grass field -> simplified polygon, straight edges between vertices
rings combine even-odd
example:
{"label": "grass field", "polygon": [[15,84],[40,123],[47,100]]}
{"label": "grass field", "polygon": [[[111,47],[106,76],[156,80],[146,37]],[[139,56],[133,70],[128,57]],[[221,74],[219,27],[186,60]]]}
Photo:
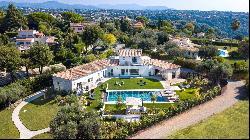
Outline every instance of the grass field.
{"label": "grass field", "polygon": [[228,109],[221,113],[215,115],[206,120],[203,121],[197,124],[184,129],[177,132],[166,138],[169,139],[235,139],[249,139],[249,101],[239,101],[241,102],[237,103],[232,107]]}
{"label": "grass field", "polygon": [[[108,89],[111,90],[118,90],[135,89],[163,89],[163,86],[162,85],[158,80],[145,78],[136,78],[124,79],[118,78],[114,78],[104,83],[104,86],[107,82],[108,84]],[[146,84],[141,86],[139,83],[140,83],[140,80],[143,80],[141,81],[146,82]],[[120,86],[119,85],[115,85],[116,82],[121,83],[123,80],[124,84]]]}
{"label": "grass field", "polygon": [[38,98],[26,105],[22,108],[19,115],[21,120],[26,127],[31,130],[37,130],[49,127],[49,124],[50,122],[56,114],[58,110],[59,107],[58,106],[54,101],[53,99],[43,99],[43,95],[42,97]]}
{"label": "grass field", "polygon": [[188,88],[190,89],[186,89],[183,91],[176,91],[176,94],[179,95],[179,99],[183,101],[189,99],[191,99],[196,98],[196,94],[194,93],[198,92],[199,94],[198,89],[194,88]]}
{"label": "grass field", "polygon": [[37,135],[33,137],[31,138],[33,139],[53,139],[52,134],[48,133],[45,133]]}
{"label": "grass field", "polygon": [[19,138],[19,134],[18,129],[17,129],[12,121],[11,117],[13,110],[14,109],[5,109],[0,111],[0,139],[17,139]]}

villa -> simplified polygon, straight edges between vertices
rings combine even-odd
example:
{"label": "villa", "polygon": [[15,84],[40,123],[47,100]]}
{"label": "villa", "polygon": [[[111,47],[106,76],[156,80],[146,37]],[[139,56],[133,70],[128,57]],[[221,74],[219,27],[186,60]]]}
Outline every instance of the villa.
{"label": "villa", "polygon": [[182,51],[183,49],[185,53],[184,54],[185,57],[192,58],[198,60],[200,60],[200,57],[198,56],[199,48],[198,50],[199,45],[192,43],[190,39],[188,38],[182,38],[176,37],[174,38],[170,38],[170,42],[175,43]]}
{"label": "villa", "polygon": [[55,40],[56,38],[52,36],[46,36],[42,33],[38,31],[34,30],[20,30],[19,29],[18,34],[15,41],[16,41],[16,45],[20,51],[24,51],[28,49],[32,45],[36,42],[38,42],[44,44],[51,45],[55,43],[56,43]]}
{"label": "villa", "polygon": [[125,78],[138,77],[144,77],[157,76],[162,78],[166,80],[170,80],[174,78],[178,78],[180,74],[180,66],[160,60],[152,59],[148,56],[144,56],[141,49],[121,49],[117,51],[118,56],[113,56],[108,59],[101,60],[97,60],[93,62],[85,64],[57,73],[53,75],[53,84],[55,90],[74,91],[81,89],[84,91],[88,91],[97,87],[97,86],[104,78],[113,77]]}

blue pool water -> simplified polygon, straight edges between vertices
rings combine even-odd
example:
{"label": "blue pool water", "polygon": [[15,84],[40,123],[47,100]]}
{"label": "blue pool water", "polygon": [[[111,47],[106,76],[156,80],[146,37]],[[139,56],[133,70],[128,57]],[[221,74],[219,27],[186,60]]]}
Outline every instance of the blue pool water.
{"label": "blue pool water", "polygon": [[[126,97],[131,97],[140,98],[144,100],[142,101],[151,101],[151,97],[153,93],[154,94],[155,91],[111,91],[113,92],[108,92],[107,95],[107,100],[108,102],[113,101],[117,101],[117,99],[120,95],[121,96],[123,101],[126,101]],[[166,102],[166,99],[163,97],[159,95],[157,95],[157,98],[156,102]]]}
{"label": "blue pool water", "polygon": [[224,57],[228,57],[229,56],[226,50],[220,50],[219,48],[219,56]]}

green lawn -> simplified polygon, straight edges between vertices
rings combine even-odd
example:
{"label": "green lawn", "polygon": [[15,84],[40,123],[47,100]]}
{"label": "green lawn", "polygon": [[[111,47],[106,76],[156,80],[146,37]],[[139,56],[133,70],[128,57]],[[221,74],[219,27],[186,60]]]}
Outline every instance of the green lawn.
{"label": "green lawn", "polygon": [[215,115],[206,120],[177,132],[166,138],[171,139],[223,139],[249,139],[249,101],[239,101],[241,102],[237,103],[232,107],[228,109],[221,113]]}
{"label": "green lawn", "polygon": [[12,121],[11,117],[13,110],[14,109],[5,109],[0,111],[0,139],[18,139],[19,137],[19,133],[18,129],[17,129]]}
{"label": "green lawn", "polygon": [[199,90],[196,88],[188,88],[190,89],[186,89],[183,91],[176,91],[176,94],[179,95],[179,99],[184,101],[184,100],[196,98],[197,97],[195,93],[195,92]]}
{"label": "green lawn", "polygon": [[[24,106],[21,110],[19,115],[21,120],[26,127],[31,130],[37,130],[49,127],[49,124],[50,122],[56,114],[59,108],[58,106],[53,99],[43,99],[43,95],[42,97],[36,99],[30,103]],[[25,110],[27,111],[24,111]]]}
{"label": "green lawn", "polygon": [[48,133],[44,133],[42,134],[37,135],[33,137],[31,138],[33,139],[53,139],[53,138],[52,134]]}
{"label": "green lawn", "polygon": [[[108,89],[111,90],[118,90],[135,89],[163,89],[163,86],[162,85],[158,80],[145,78],[136,78],[124,79],[118,78],[115,78],[111,79],[109,81],[105,82],[105,86],[107,82],[108,84]],[[120,85],[115,85],[116,81],[117,82],[121,83],[123,80],[124,84],[125,85],[118,86]],[[142,86],[139,84],[137,84],[141,81],[139,80],[143,80],[143,82],[146,82],[146,85],[142,85]]]}

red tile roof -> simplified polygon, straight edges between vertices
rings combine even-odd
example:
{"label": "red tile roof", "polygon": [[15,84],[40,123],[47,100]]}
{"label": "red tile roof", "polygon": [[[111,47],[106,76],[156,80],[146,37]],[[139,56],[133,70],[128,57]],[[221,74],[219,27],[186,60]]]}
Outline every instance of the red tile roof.
{"label": "red tile roof", "polygon": [[88,75],[92,73],[96,72],[108,67],[109,66],[117,66],[119,62],[116,60],[108,60],[104,59],[106,60],[99,60],[89,63],[78,66],[55,74],[52,76],[58,77],[64,79],[71,80],[75,80]]}
{"label": "red tile roof", "polygon": [[152,59],[148,60],[144,60],[143,64],[146,65],[151,65],[167,70],[176,69],[181,67],[181,66],[167,62],[162,60],[155,59]]}
{"label": "red tile roof", "polygon": [[140,49],[122,49],[118,51],[119,56],[142,56],[142,50]]}

